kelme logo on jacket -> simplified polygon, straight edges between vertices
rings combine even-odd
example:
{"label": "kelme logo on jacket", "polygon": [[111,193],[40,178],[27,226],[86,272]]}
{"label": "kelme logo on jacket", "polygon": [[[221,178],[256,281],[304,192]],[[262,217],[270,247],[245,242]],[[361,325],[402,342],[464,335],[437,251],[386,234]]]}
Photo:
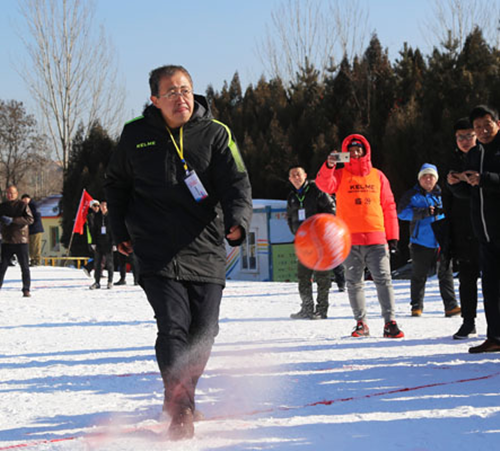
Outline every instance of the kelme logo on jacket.
{"label": "kelme logo on jacket", "polygon": [[136,144],[136,148],[139,149],[147,148],[148,147],[154,146],[156,145],[156,141],[147,141],[149,142],[144,142]]}

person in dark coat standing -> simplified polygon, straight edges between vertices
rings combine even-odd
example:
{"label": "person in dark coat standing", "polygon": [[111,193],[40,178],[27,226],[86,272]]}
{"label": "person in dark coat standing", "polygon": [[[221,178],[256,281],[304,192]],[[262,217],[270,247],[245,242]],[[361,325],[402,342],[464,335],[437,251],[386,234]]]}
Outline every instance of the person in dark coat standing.
{"label": "person in dark coat standing", "polygon": [[[85,233],[87,241],[89,251],[91,256],[87,262],[82,268],[84,272],[88,277],[92,277],[91,273],[94,269],[95,265],[95,254],[94,250],[95,248],[92,237],[91,230],[93,228],[94,218],[96,214],[100,211],[100,205],[99,201],[94,199],[90,203],[87,218],[85,224]],[[101,269],[102,267],[104,262],[101,262]],[[102,268],[101,270],[101,276],[102,274]]]}
{"label": "person in dark coat standing", "polygon": [[[287,198],[287,219],[290,230],[295,235],[304,220],[316,214],[321,213],[335,214],[335,201],[330,195],[318,189],[313,181],[307,180],[307,174],[302,166],[290,166],[289,173],[289,180],[293,187]],[[292,319],[326,319],[329,305],[328,299],[332,276],[332,271],[315,271],[305,266],[298,260],[297,265],[298,285],[301,302],[301,310],[290,315]],[[342,292],[345,288],[345,278],[342,264],[335,269],[337,282]],[[318,286],[316,309],[314,305],[312,277]]]}
{"label": "person in dark coat standing", "polygon": [[479,250],[483,298],[487,324],[487,338],[482,344],[469,348],[470,353],[500,352],[500,124],[498,111],[485,105],[479,105],[470,112],[469,119],[477,136],[477,145],[468,152],[464,171],[460,173],[454,173],[448,181],[454,194],[458,196],[470,197],[471,216],[474,232],[479,242]]}
{"label": "person in dark coat standing", "polygon": [[205,97],[193,94],[193,79],[184,67],[171,65],[157,68],[150,73],[151,105],[146,108],[143,115],[125,125],[117,148],[111,158],[106,174],[105,186],[114,236],[120,252],[130,254],[133,250],[139,265],[139,281],[154,311],[158,329],[156,355],[165,388],[164,409],[172,418],[169,428],[169,437],[174,440],[189,438],[194,435],[195,390],[209,357],[218,329],[219,310],[226,277],[226,252],[224,240],[231,246],[239,246],[244,242],[250,225],[252,203],[249,177],[232,132],[226,125],[214,119]]}
{"label": "person in dark coat standing", "polygon": [[38,206],[29,194],[23,194],[20,199],[28,205],[35,221],[29,227],[29,248],[30,266],[39,266],[41,263],[42,237],[44,230],[42,222],[41,214],[38,209]]}
{"label": "person in dark coat standing", "polygon": [[15,254],[21,268],[22,278],[22,292],[24,297],[31,297],[30,289],[31,279],[29,265],[29,252],[28,248],[29,232],[29,227],[34,221],[31,211],[26,203],[18,198],[18,191],[16,187],[12,185],[7,188],[6,193],[7,200],[0,205],[0,222],[2,239],[1,252],[2,259],[0,263],[0,288],[2,287],[5,274],[11,259]]}
{"label": "person in dark coat standing", "polygon": [[108,274],[107,289],[113,288],[113,276],[114,272],[113,251],[113,240],[109,220],[107,205],[106,200],[101,200],[100,205],[100,210],[92,216],[89,222],[91,237],[92,235],[92,242],[91,246],[94,252],[94,274],[95,282],[90,287],[92,290],[100,288],[100,282],[103,266],[103,262]]}
{"label": "person in dark coat standing", "polygon": [[446,217],[448,221],[450,245],[448,258],[452,259],[458,263],[459,292],[460,296],[461,314],[463,322],[458,331],[453,335],[454,339],[465,339],[476,334],[475,320],[477,312],[478,294],[478,280],[480,276],[479,259],[479,244],[474,234],[472,225],[469,199],[454,196],[451,191],[449,182],[453,182],[453,173],[459,173],[464,171],[468,152],[476,145],[476,135],[468,118],[462,118],[455,123],[454,128],[456,146],[448,164],[447,182],[443,194],[443,204]]}

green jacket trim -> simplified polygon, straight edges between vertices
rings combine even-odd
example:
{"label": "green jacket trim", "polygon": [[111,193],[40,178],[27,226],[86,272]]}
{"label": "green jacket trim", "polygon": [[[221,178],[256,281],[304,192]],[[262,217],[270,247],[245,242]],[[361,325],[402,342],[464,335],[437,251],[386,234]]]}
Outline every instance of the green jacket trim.
{"label": "green jacket trim", "polygon": [[137,117],[136,117],[126,122],[125,125],[127,125],[131,123],[144,118],[144,116],[142,115]]}
{"label": "green jacket trim", "polygon": [[228,134],[228,140],[229,138],[228,146],[235,161],[237,168],[238,172],[244,173],[246,170],[245,166],[237,145],[235,141],[232,139],[232,135],[230,130],[228,126],[218,120],[212,119],[212,121],[224,127]]}

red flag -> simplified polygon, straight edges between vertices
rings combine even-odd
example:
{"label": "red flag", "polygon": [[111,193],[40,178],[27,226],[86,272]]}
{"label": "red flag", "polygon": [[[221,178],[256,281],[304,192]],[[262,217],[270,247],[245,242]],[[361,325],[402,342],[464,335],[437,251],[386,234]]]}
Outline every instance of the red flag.
{"label": "red flag", "polygon": [[74,222],[73,233],[77,233],[81,235],[83,234],[83,230],[87,217],[89,207],[90,203],[93,199],[84,188],[81,198],[77,213]]}

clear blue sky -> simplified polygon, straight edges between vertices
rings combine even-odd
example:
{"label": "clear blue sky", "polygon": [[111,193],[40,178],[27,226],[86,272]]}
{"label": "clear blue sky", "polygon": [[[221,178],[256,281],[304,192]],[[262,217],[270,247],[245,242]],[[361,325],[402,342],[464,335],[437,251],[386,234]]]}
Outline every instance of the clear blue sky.
{"label": "clear blue sky", "polygon": [[[217,91],[238,71],[244,90],[250,83],[255,84],[264,71],[257,53],[257,45],[265,34],[266,24],[271,25],[271,12],[281,4],[281,0],[185,0],[181,1],[163,0],[96,0],[96,20],[104,25],[117,50],[120,72],[126,87],[127,97],[127,117],[139,114],[149,95],[147,79],[149,71],[160,64],[183,64],[192,74],[196,92],[203,93],[210,83]],[[424,20],[428,17],[431,0],[361,0],[369,8],[369,29],[377,33],[383,46],[388,48],[390,57],[396,58],[405,41],[427,53],[427,48],[421,32]],[[23,45],[15,31],[15,24],[22,24],[22,18],[17,14],[17,0],[1,0],[0,29],[0,50],[1,70],[0,99],[23,101],[29,111],[32,102],[23,81],[14,69],[14,61],[24,55]]]}

